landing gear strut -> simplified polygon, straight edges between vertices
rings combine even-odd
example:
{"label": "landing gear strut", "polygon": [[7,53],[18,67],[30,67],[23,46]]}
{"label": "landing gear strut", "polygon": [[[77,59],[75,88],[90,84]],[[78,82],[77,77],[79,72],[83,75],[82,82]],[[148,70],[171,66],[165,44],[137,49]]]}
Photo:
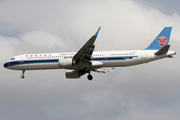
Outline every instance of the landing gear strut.
{"label": "landing gear strut", "polygon": [[93,78],[94,77],[90,74],[90,70],[88,71],[89,75],[87,77],[89,81],[90,79],[90,82]]}
{"label": "landing gear strut", "polygon": [[89,73],[88,77],[87,75],[88,80],[92,80],[93,78],[94,77],[90,74],[90,70],[86,67],[83,69],[84,73]]}
{"label": "landing gear strut", "polygon": [[22,73],[21,77],[22,79],[26,76],[23,75],[25,74],[25,70],[23,70]]}

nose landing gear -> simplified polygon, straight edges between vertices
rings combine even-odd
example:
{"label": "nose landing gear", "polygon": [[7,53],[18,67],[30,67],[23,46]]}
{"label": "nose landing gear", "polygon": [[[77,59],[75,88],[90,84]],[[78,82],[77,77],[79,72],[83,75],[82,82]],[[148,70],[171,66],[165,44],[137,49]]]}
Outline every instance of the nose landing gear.
{"label": "nose landing gear", "polygon": [[22,74],[21,77],[22,79],[26,76],[24,76],[25,72],[25,70],[22,70]]}

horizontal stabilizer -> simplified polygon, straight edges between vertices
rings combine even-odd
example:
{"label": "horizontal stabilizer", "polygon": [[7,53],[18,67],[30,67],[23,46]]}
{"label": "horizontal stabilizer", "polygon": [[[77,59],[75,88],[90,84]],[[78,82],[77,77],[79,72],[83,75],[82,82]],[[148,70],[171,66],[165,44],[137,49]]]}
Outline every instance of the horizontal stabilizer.
{"label": "horizontal stabilizer", "polygon": [[170,45],[165,45],[165,46],[155,53],[155,55],[159,55],[166,54],[168,52]]}
{"label": "horizontal stabilizer", "polygon": [[173,56],[171,55],[169,55],[168,58],[173,58]]}

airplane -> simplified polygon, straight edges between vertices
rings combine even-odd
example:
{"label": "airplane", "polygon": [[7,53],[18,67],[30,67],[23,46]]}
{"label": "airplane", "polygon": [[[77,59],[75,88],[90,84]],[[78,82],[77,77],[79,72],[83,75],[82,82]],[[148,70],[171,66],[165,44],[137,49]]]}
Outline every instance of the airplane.
{"label": "airplane", "polygon": [[[168,45],[172,28],[173,27],[165,27],[160,33],[146,49],[140,50],[134,50],[112,51],[94,51],[95,47],[95,41],[98,35],[101,28],[100,26],[98,30],[89,40],[88,40],[78,52],[53,53],[28,54],[19,55],[11,58],[10,60],[5,63],[4,62],[4,67],[8,69],[15,70],[21,70],[22,72],[21,78],[22,78],[26,77],[24,75],[26,70],[34,70],[57,69],[65,69],[65,74],[67,79],[74,79],[79,78],[83,75],[87,73],[88,73],[87,77],[89,81],[93,79],[91,72],[105,73],[113,71],[115,67],[120,67],[131,66],[146,63],[160,59],[165,58],[173,58],[172,54],[173,55],[177,54],[175,53],[177,52],[169,50],[170,45],[169,44]],[[99,69],[104,67],[113,67],[109,70]]]}

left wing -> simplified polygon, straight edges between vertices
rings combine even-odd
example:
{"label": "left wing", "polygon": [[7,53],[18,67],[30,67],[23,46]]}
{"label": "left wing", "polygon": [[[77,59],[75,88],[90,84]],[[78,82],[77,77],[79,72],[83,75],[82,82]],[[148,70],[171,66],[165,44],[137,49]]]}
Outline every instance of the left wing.
{"label": "left wing", "polygon": [[101,69],[97,69],[91,70],[98,73],[105,73],[114,71],[115,67],[112,67],[112,68],[108,70]]}
{"label": "left wing", "polygon": [[73,65],[85,64],[86,65],[92,65],[91,61],[91,57],[95,47],[94,43],[96,39],[101,28],[100,26],[99,28],[95,35],[92,36],[84,45],[74,56],[73,59]]}

